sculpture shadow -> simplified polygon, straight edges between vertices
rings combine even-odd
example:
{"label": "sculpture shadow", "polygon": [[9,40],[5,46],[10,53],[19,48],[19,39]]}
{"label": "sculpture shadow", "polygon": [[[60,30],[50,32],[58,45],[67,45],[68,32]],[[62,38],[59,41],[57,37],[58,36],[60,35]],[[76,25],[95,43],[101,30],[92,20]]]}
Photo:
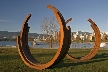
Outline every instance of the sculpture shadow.
{"label": "sculpture shadow", "polygon": [[35,53],[31,55],[38,57],[43,57],[48,56],[46,57],[52,56],[52,57],[56,54],[54,53],[36,53],[38,54]]}
{"label": "sculpture shadow", "polygon": [[[101,62],[101,61],[105,61],[108,60],[108,54],[107,53],[98,54],[90,60],[86,61],[85,62],[83,61],[83,62],[75,62],[70,60],[71,60],[66,58],[65,61],[63,60],[58,64],[56,66],[54,66],[49,69],[53,69],[53,68],[62,68],[62,67],[78,66],[78,65],[89,64],[89,63]],[[65,61],[67,61],[65,62]]]}

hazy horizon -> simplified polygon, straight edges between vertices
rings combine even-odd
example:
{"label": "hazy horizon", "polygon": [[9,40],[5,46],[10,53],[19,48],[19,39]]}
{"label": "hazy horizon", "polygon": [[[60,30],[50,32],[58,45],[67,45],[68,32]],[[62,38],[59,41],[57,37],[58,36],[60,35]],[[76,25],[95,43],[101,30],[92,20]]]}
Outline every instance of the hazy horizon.
{"label": "hazy horizon", "polygon": [[[80,31],[82,32],[86,32],[93,33],[93,31],[89,32],[90,31]],[[19,31],[7,31],[10,32],[21,32]],[[78,32],[80,30],[76,31],[70,31],[73,32]],[[35,33],[37,32],[28,32],[31,33]],[[108,31],[104,32],[108,34]],[[38,34],[42,34],[42,31],[41,33],[37,33]],[[104,33],[103,31],[102,33]],[[0,31],[1,31],[1,30],[0,29]],[[5,30],[4,29],[4,31],[5,31]]]}

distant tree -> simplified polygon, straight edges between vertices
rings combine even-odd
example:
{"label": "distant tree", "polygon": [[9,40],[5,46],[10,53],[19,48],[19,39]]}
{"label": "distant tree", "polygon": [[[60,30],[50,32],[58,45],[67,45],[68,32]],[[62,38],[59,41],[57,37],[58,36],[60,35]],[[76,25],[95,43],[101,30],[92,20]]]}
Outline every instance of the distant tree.
{"label": "distant tree", "polygon": [[50,48],[52,48],[52,45],[54,41],[53,36],[55,31],[59,31],[59,26],[57,21],[54,16],[49,18],[47,17],[43,18],[43,19],[40,26],[41,32],[43,32],[46,36],[47,37],[46,42],[47,43],[49,44]]}

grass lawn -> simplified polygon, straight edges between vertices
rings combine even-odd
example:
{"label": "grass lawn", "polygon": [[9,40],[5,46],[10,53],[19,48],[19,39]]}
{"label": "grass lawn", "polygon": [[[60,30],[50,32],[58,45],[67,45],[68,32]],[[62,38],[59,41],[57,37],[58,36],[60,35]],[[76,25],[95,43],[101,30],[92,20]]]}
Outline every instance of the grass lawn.
{"label": "grass lawn", "polygon": [[[108,50],[106,49],[107,50],[103,49],[99,50],[98,54],[95,57],[88,61],[82,62],[76,62],[72,61],[66,57],[58,64],[57,65],[52,67],[49,69],[41,70],[43,71],[32,69],[25,65],[21,59],[18,53],[17,48],[0,48],[0,72],[108,72]],[[35,49],[31,48],[31,52],[34,57],[39,61],[43,63],[47,62],[52,59],[57,50],[55,49]],[[89,49],[70,49],[69,52],[72,56],[76,57],[80,57],[85,55],[91,50]]]}

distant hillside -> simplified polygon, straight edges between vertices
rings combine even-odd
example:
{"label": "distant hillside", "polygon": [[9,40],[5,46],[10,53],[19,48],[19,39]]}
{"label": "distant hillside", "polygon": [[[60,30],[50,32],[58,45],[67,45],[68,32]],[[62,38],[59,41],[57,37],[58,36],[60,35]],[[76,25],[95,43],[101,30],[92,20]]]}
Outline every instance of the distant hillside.
{"label": "distant hillside", "polygon": [[[13,38],[11,37],[16,36],[20,35],[20,32],[12,32],[4,31],[0,31],[0,38],[6,37],[7,38]],[[31,33],[30,34],[29,32],[28,37],[36,37],[40,35],[41,38],[44,34]]]}

